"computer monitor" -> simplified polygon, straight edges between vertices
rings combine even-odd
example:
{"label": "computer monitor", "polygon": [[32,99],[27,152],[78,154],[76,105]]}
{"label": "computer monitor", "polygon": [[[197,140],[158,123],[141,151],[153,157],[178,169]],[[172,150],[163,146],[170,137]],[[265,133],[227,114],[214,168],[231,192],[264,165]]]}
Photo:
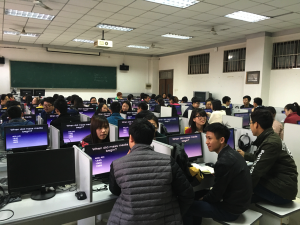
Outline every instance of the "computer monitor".
{"label": "computer monitor", "polygon": [[141,102],[132,102],[132,109],[137,109],[138,108],[138,104]]}
{"label": "computer monitor", "polygon": [[106,113],[104,112],[99,112],[101,113],[97,113],[99,114],[97,115],[104,116],[107,118],[111,116],[111,113],[107,112]]}
{"label": "computer monitor", "polygon": [[125,119],[123,120],[118,120],[118,139],[128,139],[129,137],[129,128],[132,123],[133,123],[134,119]]}
{"label": "computer monitor", "polygon": [[204,109],[204,111],[208,113],[212,113],[212,110],[210,109]]}
{"label": "computer monitor", "polygon": [[42,108],[35,108],[35,115],[37,116],[41,114],[44,109]]}
{"label": "computer monitor", "polygon": [[177,114],[180,115],[182,115],[181,105],[175,105],[176,111],[177,109]]}
{"label": "computer monitor", "polygon": [[46,187],[54,187],[68,184],[75,183],[75,163],[74,148],[65,148],[61,149],[40,151],[8,154],[7,157],[7,174],[9,178],[8,181],[8,191],[10,194],[17,193],[32,192],[31,197],[34,200],[45,200],[55,196],[55,191],[50,190],[46,191]]}
{"label": "computer monitor", "polygon": [[248,110],[248,113],[251,113],[253,108],[241,108],[244,109]]}
{"label": "computer monitor", "polygon": [[83,101],[83,105],[89,105],[90,103],[90,101]]}
{"label": "computer monitor", "polygon": [[30,106],[30,110],[32,114],[35,114],[35,108],[39,106],[36,104],[34,104]]}
{"label": "computer monitor", "polygon": [[32,123],[36,124],[36,115],[29,114],[25,114],[23,115],[24,119],[25,119],[32,122]]}
{"label": "computer monitor", "polygon": [[91,133],[90,128],[90,122],[79,122],[75,123],[74,122],[70,123],[62,123],[61,126],[61,130],[63,134],[63,138],[64,144],[70,145],[77,144],[82,140],[88,135]]}
{"label": "computer monitor", "polygon": [[152,112],[155,110],[155,106],[158,105],[154,103],[154,104],[151,103],[147,105],[149,105],[149,111],[153,111]]}
{"label": "computer monitor", "polygon": [[33,94],[33,89],[20,89],[20,96],[30,95],[33,96],[34,92]]}
{"label": "computer monitor", "polygon": [[137,114],[137,112],[127,112],[126,115],[127,113],[127,117],[125,118],[130,119],[135,119],[135,118]]}
{"label": "computer monitor", "polygon": [[195,133],[193,134],[184,134],[168,136],[168,141],[169,145],[172,145],[176,143],[183,143],[184,145],[184,149],[190,161],[192,161],[199,157],[201,158],[203,157],[202,142],[201,133]]}
{"label": "computer monitor", "polygon": [[50,125],[51,121],[59,117],[59,115],[55,114],[48,114],[46,115],[47,123],[48,127],[50,127]]}
{"label": "computer monitor", "polygon": [[229,128],[230,134],[230,136],[227,142],[228,145],[233,149],[235,149],[235,139],[234,128]]}
{"label": "computer monitor", "polygon": [[234,113],[234,116],[237,117],[242,117],[243,119],[243,127],[245,127],[249,126],[250,122],[250,117],[248,112],[246,113]]}
{"label": "computer monitor", "polygon": [[282,110],[282,114],[285,114],[285,110]]}
{"label": "computer monitor", "polygon": [[6,127],[4,128],[5,136],[4,140],[5,142],[5,149],[8,151],[12,150],[13,152],[17,151],[40,150],[45,150],[48,146],[48,126],[46,125],[28,125],[26,126],[18,126]]}
{"label": "computer monitor", "polygon": [[297,124],[300,124],[300,121],[297,121]]}
{"label": "computer monitor", "polygon": [[0,109],[0,118],[5,112],[6,114],[7,109]]}
{"label": "computer monitor", "polygon": [[128,140],[124,140],[126,141],[121,141],[108,143],[104,143],[92,145],[89,145],[85,146],[85,153],[91,157],[92,159],[92,174],[102,178],[108,178],[110,170],[110,166],[113,161],[126,155],[130,149],[129,145]]}
{"label": "computer monitor", "polygon": [[78,108],[79,113],[82,114],[83,114],[90,117],[91,119],[94,114],[95,112],[96,111],[94,107],[85,107],[83,108]]}
{"label": "computer monitor", "polygon": [[186,103],[185,106],[191,106],[193,104],[191,103]]}
{"label": "computer monitor", "polygon": [[96,103],[90,103],[89,106],[95,108],[99,107],[98,106],[98,104]]}
{"label": "computer monitor", "polygon": [[32,95],[36,96],[40,96],[38,97],[45,96],[45,89],[34,89],[34,94]]}
{"label": "computer monitor", "polygon": [[164,124],[164,125],[166,128],[168,133],[171,134],[176,134],[180,132],[179,123],[179,117],[159,117],[158,120],[160,123]]}
{"label": "computer monitor", "polygon": [[212,94],[208,92],[194,91],[193,93],[193,97],[197,97],[200,101],[201,102],[205,102],[207,99],[212,98]]}

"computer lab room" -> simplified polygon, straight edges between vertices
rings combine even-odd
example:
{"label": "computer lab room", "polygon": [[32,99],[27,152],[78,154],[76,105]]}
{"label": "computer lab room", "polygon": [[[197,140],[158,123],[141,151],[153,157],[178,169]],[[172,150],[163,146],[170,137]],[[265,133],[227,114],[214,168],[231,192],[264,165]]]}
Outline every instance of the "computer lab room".
{"label": "computer lab room", "polygon": [[201,225],[300,225],[300,187],[299,183],[300,165],[300,0],[0,0],[0,225]]}

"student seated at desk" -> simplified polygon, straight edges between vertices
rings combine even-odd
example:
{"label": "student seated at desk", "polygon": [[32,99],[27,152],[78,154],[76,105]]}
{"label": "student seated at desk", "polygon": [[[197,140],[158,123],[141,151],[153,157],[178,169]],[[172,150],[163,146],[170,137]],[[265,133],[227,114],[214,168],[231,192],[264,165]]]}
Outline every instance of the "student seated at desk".
{"label": "student seated at desk", "polygon": [[207,99],[205,102],[205,109],[211,109],[212,104],[212,100],[211,99]]}
{"label": "student seated at desk", "polygon": [[133,101],[133,96],[134,95],[130,94],[127,96],[127,100],[130,102],[132,99]]}
{"label": "student seated at desk", "polygon": [[181,105],[177,102],[179,102],[178,98],[176,96],[172,96],[170,99],[170,105]]}
{"label": "student seated at desk", "polygon": [[106,104],[106,100],[103,98],[98,98],[98,105],[100,105],[102,103]]}
{"label": "student seated at desk", "polygon": [[207,116],[206,112],[202,109],[198,108],[192,110],[191,116],[189,120],[189,126],[191,127],[185,130],[185,134],[194,133],[203,133],[204,131],[204,130],[208,124],[207,121]]}
{"label": "student seated at desk", "polygon": [[225,109],[230,107],[231,99],[229,96],[224,96],[222,99],[223,104],[222,105],[222,109],[224,109],[225,111]]}
{"label": "student seated at desk", "polygon": [[122,118],[120,114],[121,108],[120,103],[118,102],[112,102],[110,106],[111,106],[111,111],[112,115],[109,117],[107,119],[109,123],[114,125],[117,126],[118,126],[118,120],[123,120],[123,116]]}
{"label": "student seated at desk", "polygon": [[144,99],[142,100],[148,104],[150,101],[150,96],[148,94],[144,94],[142,99]]}
{"label": "student seated at desk", "polygon": [[105,112],[110,112],[108,106],[104,103],[100,103],[95,112],[95,115],[98,115],[98,113]]}
{"label": "student seated at desk", "polygon": [[279,205],[288,203],[295,199],[298,191],[297,188],[297,180],[298,174],[296,165],[290,151],[288,149],[285,144],[275,132],[272,128],[273,120],[272,114],[266,110],[260,109],[251,113],[250,128],[254,136],[258,136],[257,137],[253,144],[257,149],[254,154],[246,153],[241,150],[237,150],[245,159],[247,161],[253,162],[253,164],[250,171],[251,173],[253,189],[252,204],[262,200],[266,200],[276,205]]}
{"label": "student seated at desk", "polygon": [[262,105],[263,101],[261,98],[257,97],[255,98],[254,99],[254,104],[253,102],[254,109],[253,107],[252,112],[257,109],[264,109],[264,106]]}
{"label": "student seated at desk", "polygon": [[200,99],[196,97],[194,97],[190,100],[192,101],[192,105],[189,106],[185,111],[183,115],[183,117],[188,118],[188,111],[191,110],[196,109],[194,108],[199,108],[200,104]]}
{"label": "student seated at desk", "polygon": [[279,136],[283,141],[283,127],[282,123],[278,121],[275,119],[276,115],[276,111],[274,107],[270,106],[269,107],[265,107],[266,110],[270,111],[273,117],[273,122],[272,127],[275,133],[279,135]]}
{"label": "student seated at desk", "polygon": [[52,97],[48,97],[44,99],[44,106],[43,104],[44,109],[41,114],[42,120],[43,118],[43,123],[46,124],[47,124],[47,114],[55,114],[54,103],[54,101]]}
{"label": "student seated at desk", "polygon": [[164,99],[168,98],[167,97],[167,96],[164,92],[162,95],[163,100]]}
{"label": "student seated at desk", "polygon": [[91,97],[90,100],[91,105],[92,104],[96,104],[97,102],[96,98],[95,97]]}
{"label": "student seated at desk", "polygon": [[183,97],[182,98],[181,103],[187,103],[188,102],[188,98],[185,96]]}
{"label": "student seated at desk", "polygon": [[31,106],[32,102],[33,99],[31,95],[27,95],[25,104],[29,107]]}
{"label": "student seated at desk", "polygon": [[124,98],[122,98],[122,94],[123,93],[119,92],[117,94],[117,98],[116,96],[115,100],[122,99]]}
{"label": "student seated at desk", "polygon": [[27,125],[36,125],[29,121],[22,119],[22,111],[20,107],[18,106],[11,106],[7,111],[9,117],[9,121],[7,123],[3,123],[1,126],[1,134],[3,139],[4,137],[4,127],[20,126]]}
{"label": "student seated at desk", "polygon": [[14,98],[13,94],[9,93],[7,95],[9,99],[9,101],[15,101],[15,96]]}
{"label": "student seated at desk", "polygon": [[53,96],[54,102],[58,99],[59,95],[58,94],[54,94]]}
{"label": "student seated at desk", "polygon": [[166,99],[170,100],[172,96],[171,94],[167,94],[167,98]]}
{"label": "student seated at desk", "polygon": [[[146,113],[144,118],[147,120],[154,126],[155,130],[154,140],[156,140],[163,143],[167,144],[168,143],[167,138],[167,137],[159,132],[158,131],[159,125],[158,118],[152,113],[148,113],[147,115]],[[139,113],[139,114],[143,114],[141,113],[143,112]]]}
{"label": "student seated at desk", "polygon": [[147,111],[151,112],[148,110],[148,106],[145,102],[141,102],[138,104],[137,113],[140,113],[142,111]]}
{"label": "student seated at desk", "polygon": [[67,112],[71,115],[79,115],[78,107],[79,108],[84,108],[83,101],[81,97],[75,97],[73,101],[73,106],[69,108],[71,109],[67,110],[69,111]]}
{"label": "student seated at desk", "polygon": [[2,94],[1,97],[1,108],[4,109],[6,108],[6,104],[9,99],[7,95],[6,94]]}
{"label": "student seated at desk", "polygon": [[129,101],[124,101],[122,105],[122,108],[121,113],[125,113],[129,111],[130,113],[132,110],[132,109],[131,105]]}
{"label": "student seated at desk", "polygon": [[158,98],[157,101],[158,105],[155,106],[154,111],[155,112],[160,113],[161,111],[161,106],[165,106],[165,104],[163,98]]}
{"label": "student seated at desk", "polygon": [[120,224],[124,225],[135,224],[182,224],[182,215],[184,215],[192,203],[194,198],[194,194],[193,189],[189,182],[178,165],[172,157],[168,155],[156,152],[153,149],[150,145],[153,140],[153,136],[155,129],[151,123],[144,119],[138,119],[133,122],[129,129],[129,144],[130,150],[127,155],[112,162],[110,167],[109,188],[113,194],[119,196],[114,204],[107,225]]}
{"label": "student seated at desk", "polygon": [[226,115],[226,112],[222,109],[221,102],[220,100],[214,100],[212,103],[211,108],[213,111],[210,115],[209,121],[208,122],[209,124],[216,123],[222,123],[223,121],[223,115]]}
{"label": "student seated at desk", "polygon": [[[31,103],[32,105],[36,105],[40,106],[41,99],[38,97],[34,97]],[[43,107],[38,107],[41,108]]]}
{"label": "student seated at desk", "polygon": [[183,224],[188,225],[201,224],[202,220],[202,217],[207,218],[212,218],[221,221],[235,221],[241,214],[247,210],[250,205],[252,191],[251,178],[249,170],[244,160],[237,151],[233,150],[227,143],[230,136],[230,130],[224,125],[219,123],[215,123],[207,126],[205,130],[206,134],[206,143],[210,152],[214,152],[218,154],[218,159],[214,167],[214,184],[211,190],[201,198],[194,201],[183,219]]}
{"label": "student seated at desk", "polygon": [[297,121],[300,121],[300,110],[299,106],[297,102],[291,104],[287,104],[284,109],[285,111],[286,116],[287,116],[284,121],[284,123],[288,123],[297,124]]}
{"label": "student seated at desk", "polygon": [[152,94],[150,97],[150,99],[153,99],[154,100],[156,96],[156,94]]}
{"label": "student seated at desk", "polygon": [[109,135],[109,125],[108,121],[104,116],[94,115],[91,120],[91,127],[90,125],[91,134],[90,134],[83,139],[80,143],[80,147],[84,147],[88,145],[102,143],[106,142],[110,142]]}
{"label": "student seated at desk", "polygon": [[[23,117],[24,111],[24,109],[22,109],[20,102],[14,101],[9,101],[6,103],[6,107],[9,108],[13,106],[17,106],[21,108],[22,112],[22,113],[21,117]],[[8,116],[9,118],[7,110],[5,113],[3,113],[1,117],[2,121],[8,120],[7,119]]]}
{"label": "student seated at desk", "polygon": [[241,106],[240,109],[247,108],[253,108],[254,106],[250,104],[251,100],[251,97],[247,95],[243,97],[243,104],[245,104]]}

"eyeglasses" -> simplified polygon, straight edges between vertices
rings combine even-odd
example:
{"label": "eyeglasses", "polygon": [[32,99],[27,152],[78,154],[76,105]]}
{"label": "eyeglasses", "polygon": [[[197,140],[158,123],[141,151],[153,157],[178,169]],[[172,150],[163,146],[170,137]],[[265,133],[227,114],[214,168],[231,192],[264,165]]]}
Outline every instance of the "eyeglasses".
{"label": "eyeglasses", "polygon": [[46,108],[53,106],[50,104],[49,105],[47,104],[42,105]]}

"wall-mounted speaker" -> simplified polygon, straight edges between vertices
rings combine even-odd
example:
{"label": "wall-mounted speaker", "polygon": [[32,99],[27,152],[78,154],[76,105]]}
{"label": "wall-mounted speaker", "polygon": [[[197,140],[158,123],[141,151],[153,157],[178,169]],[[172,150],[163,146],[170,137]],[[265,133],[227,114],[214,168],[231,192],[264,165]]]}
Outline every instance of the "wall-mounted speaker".
{"label": "wall-mounted speaker", "polygon": [[0,57],[0,64],[5,64],[5,58],[4,57]]}
{"label": "wall-mounted speaker", "polygon": [[129,70],[129,66],[124,64],[124,62],[121,66],[120,64],[120,70],[124,71],[128,71]]}

